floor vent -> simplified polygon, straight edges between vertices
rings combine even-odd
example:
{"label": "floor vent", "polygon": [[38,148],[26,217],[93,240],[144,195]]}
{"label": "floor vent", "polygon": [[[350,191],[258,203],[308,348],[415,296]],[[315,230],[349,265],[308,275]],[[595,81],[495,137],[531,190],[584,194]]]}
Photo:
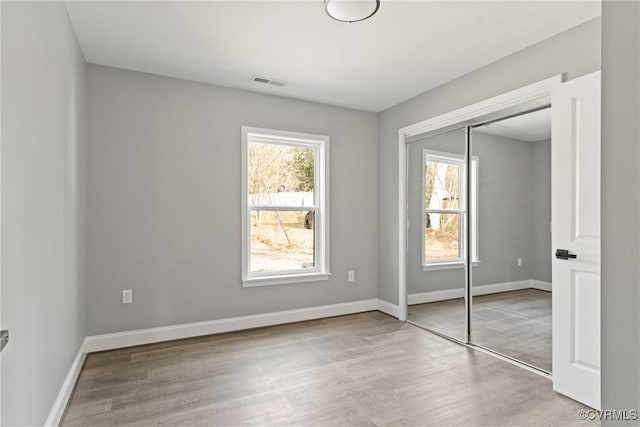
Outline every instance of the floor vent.
{"label": "floor vent", "polygon": [[251,77],[251,81],[263,84],[267,84],[275,86],[281,87],[285,86],[286,82],[269,78],[254,75],[254,76]]}

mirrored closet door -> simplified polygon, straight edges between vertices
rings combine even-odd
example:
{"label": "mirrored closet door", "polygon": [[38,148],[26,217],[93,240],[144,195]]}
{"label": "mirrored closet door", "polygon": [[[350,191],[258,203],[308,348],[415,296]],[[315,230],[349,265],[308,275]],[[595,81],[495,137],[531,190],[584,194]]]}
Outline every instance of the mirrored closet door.
{"label": "mirrored closet door", "polygon": [[408,207],[407,264],[408,320],[433,331],[466,342],[465,278],[466,182],[466,129],[462,128],[415,140],[407,145],[407,199]]}
{"label": "mirrored closet door", "polygon": [[539,110],[473,127],[471,134],[471,155],[480,161],[477,176],[478,202],[476,232],[480,264],[474,269],[472,278],[473,300],[471,342],[551,373],[551,348],[551,268],[552,256],[550,224],[551,220],[551,108]]}
{"label": "mirrored closet door", "polygon": [[490,350],[547,372],[551,372],[551,129],[551,112],[547,107],[412,140],[407,144],[407,284],[408,320],[416,325],[461,342]]}

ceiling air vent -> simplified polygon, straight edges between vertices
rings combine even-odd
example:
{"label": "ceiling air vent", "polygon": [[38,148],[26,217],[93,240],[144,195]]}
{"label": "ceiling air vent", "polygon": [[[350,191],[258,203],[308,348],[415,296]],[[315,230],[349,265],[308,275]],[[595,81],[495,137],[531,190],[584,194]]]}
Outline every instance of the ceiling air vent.
{"label": "ceiling air vent", "polygon": [[281,87],[285,86],[286,82],[273,79],[254,75],[254,76],[251,77],[251,81],[254,82],[276,86]]}

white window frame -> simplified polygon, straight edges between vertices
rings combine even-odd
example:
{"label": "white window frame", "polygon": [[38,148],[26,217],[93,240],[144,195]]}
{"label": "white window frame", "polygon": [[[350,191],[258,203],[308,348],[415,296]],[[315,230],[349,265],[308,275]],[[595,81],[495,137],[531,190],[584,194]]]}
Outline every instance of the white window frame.
{"label": "white window frame", "polygon": [[[464,268],[465,264],[466,248],[467,243],[465,230],[466,208],[466,187],[467,181],[466,177],[465,156],[458,154],[432,150],[424,148],[422,158],[422,176],[421,199],[422,217],[421,226],[421,242],[422,246],[421,257],[422,270],[427,271],[460,268]],[[427,161],[433,161],[458,165],[462,168],[459,180],[460,184],[459,205],[458,209],[441,209],[436,213],[447,214],[460,214],[460,239],[459,246],[462,256],[455,259],[426,261],[426,254],[425,236],[427,221],[427,214],[436,210],[427,208],[425,199],[426,179],[424,170]],[[471,218],[473,235],[472,240],[473,245],[472,252],[472,266],[479,266],[478,241],[478,190],[479,158],[473,155],[471,165],[472,180],[471,197],[471,202],[473,206]]]}
{"label": "white window frame", "polygon": [[[328,280],[330,276],[329,261],[329,141],[328,136],[242,126],[242,136],[241,150],[242,154],[242,236],[242,281],[243,287],[250,287],[298,283]],[[248,158],[248,147],[251,142],[258,142],[310,148],[314,148],[314,206],[305,206],[251,205],[249,201]],[[315,214],[314,221],[315,245],[314,252],[315,260],[315,268],[286,271],[270,272],[251,272],[250,257],[251,243],[251,212],[253,210],[273,210],[304,211],[314,210]]]}

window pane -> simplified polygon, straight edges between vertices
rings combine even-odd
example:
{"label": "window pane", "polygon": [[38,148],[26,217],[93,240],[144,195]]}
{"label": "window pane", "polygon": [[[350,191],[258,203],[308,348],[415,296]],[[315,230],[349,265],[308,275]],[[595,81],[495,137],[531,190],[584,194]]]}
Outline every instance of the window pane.
{"label": "window pane", "polygon": [[249,197],[248,204],[253,205],[296,206],[314,206],[314,149],[309,147],[252,142],[248,146]]}
{"label": "window pane", "polygon": [[315,224],[313,211],[277,211],[251,210],[251,272],[275,272],[310,269],[315,268],[314,245],[314,230]]}
{"label": "window pane", "polygon": [[427,213],[425,236],[425,262],[440,260],[452,260],[461,259],[461,248],[460,233],[461,229],[460,214],[445,214]]}
{"label": "window pane", "polygon": [[461,165],[431,160],[427,159],[425,166],[425,207],[431,209],[459,209],[460,185]]}

